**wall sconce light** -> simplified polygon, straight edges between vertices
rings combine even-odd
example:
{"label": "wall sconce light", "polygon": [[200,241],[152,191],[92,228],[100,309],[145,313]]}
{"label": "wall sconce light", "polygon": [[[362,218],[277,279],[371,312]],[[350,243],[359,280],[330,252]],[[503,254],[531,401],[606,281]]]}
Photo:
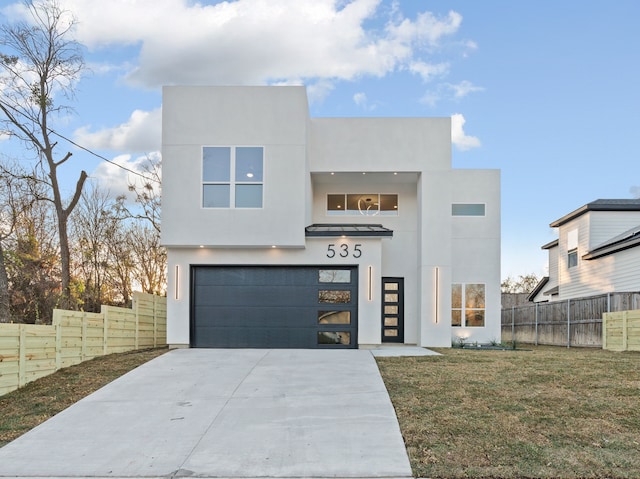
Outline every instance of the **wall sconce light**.
{"label": "wall sconce light", "polygon": [[372,281],[373,281],[372,276],[372,266],[368,266],[368,300],[372,302],[372,290],[373,286]]}

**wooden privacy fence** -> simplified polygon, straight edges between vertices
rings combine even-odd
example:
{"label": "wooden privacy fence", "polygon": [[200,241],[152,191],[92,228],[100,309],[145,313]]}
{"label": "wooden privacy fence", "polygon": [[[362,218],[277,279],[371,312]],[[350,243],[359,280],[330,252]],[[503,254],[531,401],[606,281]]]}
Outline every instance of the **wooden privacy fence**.
{"label": "wooden privacy fence", "polygon": [[603,347],[603,317],[604,313],[624,311],[634,309],[640,309],[640,292],[626,292],[624,293],[612,293],[589,297],[543,303],[539,303],[503,309],[501,321],[502,327],[502,340],[506,342],[515,341],[525,343],[574,347]]}
{"label": "wooden privacy fence", "polygon": [[132,309],[109,306],[101,306],[101,313],[90,313],[60,310],[54,310],[52,325],[12,324],[0,324],[0,396],[34,380],[52,373],[62,368],[76,364],[95,357],[108,354],[162,346],[166,345],[166,298],[143,293],[134,293]]}
{"label": "wooden privacy fence", "polygon": [[632,310],[604,314],[603,323],[603,349],[618,351],[640,351],[640,310]]}

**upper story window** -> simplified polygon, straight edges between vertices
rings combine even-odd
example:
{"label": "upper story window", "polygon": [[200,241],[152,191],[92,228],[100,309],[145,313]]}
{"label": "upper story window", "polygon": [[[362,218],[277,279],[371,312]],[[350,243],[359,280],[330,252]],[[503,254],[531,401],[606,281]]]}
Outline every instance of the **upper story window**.
{"label": "upper story window", "polygon": [[398,194],[329,194],[327,197],[327,215],[356,215],[373,216],[377,215],[394,216],[398,215]]}
{"label": "upper story window", "polygon": [[485,204],[458,203],[454,203],[452,206],[452,216],[485,216]]}
{"label": "upper story window", "polygon": [[263,163],[264,151],[263,147],[203,147],[202,177],[203,185],[202,206],[206,208],[261,208],[263,204]]}
{"label": "upper story window", "polygon": [[578,229],[574,229],[567,232],[567,268],[572,268],[578,265]]}

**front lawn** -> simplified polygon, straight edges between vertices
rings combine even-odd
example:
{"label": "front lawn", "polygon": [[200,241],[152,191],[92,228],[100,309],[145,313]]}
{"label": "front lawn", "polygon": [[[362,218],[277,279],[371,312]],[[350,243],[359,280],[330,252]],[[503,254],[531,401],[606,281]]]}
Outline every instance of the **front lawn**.
{"label": "front lawn", "polygon": [[460,349],[442,349],[443,356],[379,358],[378,363],[396,410],[415,476],[437,478],[640,478],[640,353],[615,353],[601,350],[551,347],[531,347],[531,351],[479,351]]}

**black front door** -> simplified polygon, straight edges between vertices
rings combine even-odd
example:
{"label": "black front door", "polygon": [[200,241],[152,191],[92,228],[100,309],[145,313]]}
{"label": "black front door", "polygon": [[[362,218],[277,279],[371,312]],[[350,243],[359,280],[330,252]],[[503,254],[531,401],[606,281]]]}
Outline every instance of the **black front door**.
{"label": "black front door", "polygon": [[382,282],[382,342],[391,342],[404,343],[404,278],[392,277],[383,277]]}

